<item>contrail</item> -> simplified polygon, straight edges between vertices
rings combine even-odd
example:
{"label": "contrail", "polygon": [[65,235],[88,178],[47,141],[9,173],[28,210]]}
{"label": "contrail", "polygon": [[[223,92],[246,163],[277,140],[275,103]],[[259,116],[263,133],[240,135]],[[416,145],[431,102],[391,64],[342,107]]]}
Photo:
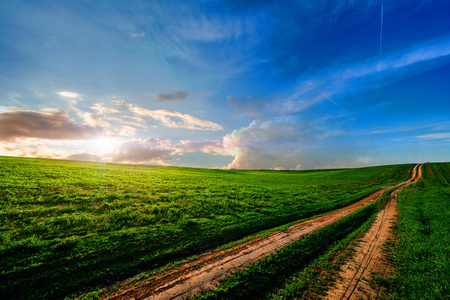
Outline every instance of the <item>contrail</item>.
{"label": "contrail", "polygon": [[380,67],[381,62],[382,46],[382,42],[383,24],[383,4],[382,2],[381,11],[381,18],[380,35],[380,49],[379,54],[378,71],[378,89],[380,89],[380,71],[381,65]]}

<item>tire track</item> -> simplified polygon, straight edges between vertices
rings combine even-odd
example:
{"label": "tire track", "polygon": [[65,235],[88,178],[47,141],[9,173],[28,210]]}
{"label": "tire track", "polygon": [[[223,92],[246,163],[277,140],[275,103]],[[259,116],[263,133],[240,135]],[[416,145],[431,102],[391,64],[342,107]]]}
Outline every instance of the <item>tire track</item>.
{"label": "tire track", "polygon": [[329,290],[328,294],[324,299],[378,299],[381,292],[381,287],[373,283],[374,277],[386,275],[389,271],[388,264],[384,257],[382,250],[383,245],[390,236],[390,221],[395,219],[397,212],[397,198],[398,192],[409,185],[417,182],[422,176],[421,164],[414,166],[411,180],[401,184],[391,193],[391,197],[383,210],[379,213],[375,222],[362,238],[355,248],[358,251],[350,261],[342,267],[340,274],[341,279],[338,281],[336,286]]}
{"label": "tire track", "polygon": [[341,209],[309,220],[298,223],[285,230],[276,232],[262,238],[257,238],[227,250],[209,252],[199,256],[192,261],[181,265],[162,274],[157,275],[150,281],[145,282],[140,285],[112,295],[104,299],[112,300],[125,299],[144,299],[148,300],[171,299],[185,299],[190,297],[202,290],[213,288],[217,285],[219,279],[223,278],[236,270],[267,256],[286,245],[337,221],[364,206],[375,201],[381,197],[385,190],[401,186],[412,182],[417,176],[417,165],[408,181],[388,186],[366,197],[359,201]]}

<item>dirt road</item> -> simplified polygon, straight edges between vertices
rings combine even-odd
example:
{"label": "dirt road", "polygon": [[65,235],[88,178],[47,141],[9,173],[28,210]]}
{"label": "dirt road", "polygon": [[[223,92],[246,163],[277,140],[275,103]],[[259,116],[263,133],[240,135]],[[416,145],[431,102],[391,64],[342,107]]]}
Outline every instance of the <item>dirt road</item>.
{"label": "dirt road", "polygon": [[352,259],[341,268],[340,277],[336,286],[331,289],[325,299],[378,299],[381,292],[381,287],[372,281],[375,276],[384,276],[389,274],[389,265],[383,254],[382,247],[385,242],[392,237],[389,229],[392,221],[394,221],[397,214],[397,195],[400,190],[409,185],[416,182],[420,179],[422,174],[421,165],[417,165],[413,171],[412,180],[401,185],[391,193],[391,197],[386,206],[377,216],[375,223],[372,226],[365,234],[355,248],[356,252]]}
{"label": "dirt road", "polygon": [[275,251],[294,241],[299,239],[304,236],[316,231],[350,214],[360,208],[378,199],[383,194],[385,190],[405,185],[410,183],[417,178],[417,165],[414,169],[411,179],[405,182],[386,187],[355,203],[337,211],[295,224],[286,230],[273,233],[266,237],[262,238],[258,238],[224,251],[212,251],[199,256],[194,260],[158,275],[150,281],[144,283],[140,285],[110,296],[104,299],[144,299],[148,300],[159,299],[186,299],[204,289],[212,288],[217,284],[218,280],[238,269],[269,255]]}

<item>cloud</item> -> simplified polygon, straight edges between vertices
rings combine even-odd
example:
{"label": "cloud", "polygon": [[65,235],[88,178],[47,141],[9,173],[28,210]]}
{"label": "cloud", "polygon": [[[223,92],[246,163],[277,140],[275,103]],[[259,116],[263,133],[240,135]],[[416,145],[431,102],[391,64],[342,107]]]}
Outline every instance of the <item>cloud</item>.
{"label": "cloud", "polygon": [[118,133],[119,136],[126,136],[130,137],[135,135],[137,131],[136,128],[129,126],[122,126],[119,132]]}
{"label": "cloud", "polygon": [[[340,137],[342,130],[335,128],[329,131],[330,124],[328,124],[329,119],[301,118],[297,116],[280,116],[269,120],[255,120],[249,126],[238,129],[224,136],[223,141],[223,153],[231,153],[235,158],[226,168],[245,169],[310,169],[334,165],[335,167],[352,166],[358,165],[359,156],[368,154],[365,148],[356,147],[353,142],[341,143]],[[333,122],[332,127],[339,127],[339,122]]]}
{"label": "cloud", "polygon": [[70,98],[76,98],[80,97],[80,95],[76,93],[72,92],[62,91],[63,92],[58,92],[56,93],[63,97]]}
{"label": "cloud", "polygon": [[111,151],[101,154],[97,154],[84,151],[79,153],[67,153],[65,156],[61,157],[68,160],[91,161],[117,163],[131,163],[135,164],[152,163],[165,164],[173,160],[169,156],[171,150],[167,148],[167,144],[171,144],[171,141],[158,139],[133,139],[119,142],[114,146],[114,149],[108,149]]}
{"label": "cloud", "polygon": [[[228,168],[251,169],[269,169],[280,168],[293,169],[295,165],[307,169],[321,167],[354,167],[377,163],[376,159],[368,159],[377,155],[370,156],[371,150],[366,147],[357,147],[357,140],[346,140],[347,145],[334,137],[342,134],[342,124],[336,120],[331,124],[327,124],[326,117],[321,121],[322,116],[313,118],[314,112],[308,109],[325,101],[332,103],[331,115],[335,115],[335,107],[340,106],[333,98],[343,99],[341,95],[378,88],[378,74],[382,77],[384,84],[399,80],[414,73],[421,72],[426,67],[420,63],[446,56],[450,54],[450,37],[406,49],[385,56],[380,64],[377,59],[361,63],[342,65],[324,70],[298,78],[299,83],[289,97],[272,102],[260,97],[240,97],[228,96],[227,103],[234,110],[256,118],[249,126],[238,129],[226,135],[223,140],[224,150],[234,154],[235,158]],[[449,133],[435,133],[416,137],[420,139],[449,139]],[[324,110],[320,109],[321,113],[323,116]]]}
{"label": "cloud", "polygon": [[107,122],[100,119],[97,115],[90,113],[81,111],[81,110],[73,106],[69,107],[77,114],[79,118],[83,119],[84,124],[93,127],[98,127],[109,128],[111,124]]}
{"label": "cloud", "polygon": [[443,132],[441,133],[434,133],[422,135],[416,136],[416,138],[424,140],[439,139],[450,139],[450,132]]}
{"label": "cloud", "polygon": [[0,155],[16,156],[23,157],[36,157],[40,158],[63,159],[72,153],[68,150],[80,145],[85,145],[90,143],[89,139],[81,140],[63,140],[35,138],[28,137],[26,138],[19,138],[12,140],[0,141]]}
{"label": "cloud", "polygon": [[107,117],[108,120],[111,121],[119,123],[123,125],[131,125],[131,126],[144,128],[157,127],[155,126],[147,125],[142,118],[138,117],[136,117],[123,115],[119,117]]}
{"label": "cloud", "polygon": [[388,128],[383,130],[378,130],[369,132],[365,131],[358,132],[354,132],[354,134],[364,135],[371,134],[386,134],[397,133],[406,132],[417,131],[421,129],[424,129],[434,127],[431,129],[436,130],[450,130],[449,122],[440,122],[436,123],[432,123],[423,125],[416,125],[416,124],[412,126],[400,127],[397,126],[392,128]]}
{"label": "cloud", "polygon": [[131,36],[134,38],[138,38],[139,39],[144,37],[145,35],[146,34],[142,32],[142,33],[133,32],[132,34],[131,32]]}
{"label": "cloud", "polygon": [[205,153],[210,153],[217,154],[223,150],[222,141],[184,141],[176,142],[169,140],[145,138],[147,139],[136,138],[129,140],[118,142],[114,148],[102,155],[91,154],[86,152],[67,155],[66,159],[93,161],[99,161],[121,163],[154,163],[165,164],[168,162],[172,161],[171,155],[181,155],[185,153],[199,151]]}
{"label": "cloud", "polygon": [[173,160],[170,156],[177,155],[181,155],[192,152],[201,152],[216,155],[224,155],[228,156],[233,155],[223,148],[223,141],[191,141],[185,140],[177,142],[170,140],[145,138],[147,139],[136,138],[124,141],[118,141],[114,147],[101,155],[85,152],[68,154],[63,158],[71,160],[94,161],[98,161],[118,163],[153,163],[166,164]]}
{"label": "cloud", "polygon": [[[297,152],[293,144],[296,144],[301,133],[301,129],[294,124],[292,118],[283,117],[265,121],[259,120],[253,121],[249,126],[238,129],[224,136],[223,141],[223,147],[235,156],[235,158],[228,168],[245,169],[269,169],[277,167],[286,167],[280,165],[282,159],[289,157],[293,159],[289,153]],[[290,164],[295,165],[301,162],[291,161]]]}
{"label": "cloud", "polygon": [[[314,112],[306,110],[325,101],[332,103],[333,107],[340,106],[333,98],[343,99],[342,95],[374,89],[378,88],[378,75],[380,74],[384,84],[392,83],[412,74],[421,72],[429,67],[421,63],[450,55],[450,37],[421,44],[385,56],[379,65],[378,58],[361,63],[342,65],[324,70],[298,78],[299,83],[290,96],[278,101],[273,105],[266,103],[265,99],[256,97],[241,98],[229,96],[227,100],[230,107],[249,116],[258,118],[247,127],[240,128],[226,135],[223,140],[224,148],[234,154],[235,158],[228,168],[251,169],[266,169],[283,168],[290,169],[299,164],[301,168],[308,169],[322,167],[355,167],[377,164],[376,156],[369,147],[358,147],[358,141],[350,139],[344,142],[334,137],[342,134],[341,123],[327,124],[326,120],[312,119]],[[450,139],[450,133],[432,133],[415,137],[423,140],[434,139]],[[334,110],[329,109],[333,116]],[[320,108],[321,113],[324,114],[324,110]],[[271,112],[276,117],[270,117]]]}
{"label": "cloud", "polygon": [[219,124],[210,121],[197,118],[187,114],[183,114],[175,111],[163,110],[151,110],[143,108],[138,107],[131,104],[128,104],[130,111],[137,115],[142,117],[147,116],[159,121],[164,126],[170,128],[181,128],[197,130],[213,130],[211,131],[223,130],[223,127]]}
{"label": "cloud", "polygon": [[100,115],[108,114],[112,114],[119,113],[119,111],[115,109],[111,108],[109,108],[102,105],[104,104],[99,103],[95,103],[94,105],[90,107],[92,109],[96,111]]}
{"label": "cloud", "polygon": [[308,122],[301,122],[298,118],[290,116],[282,116],[269,120],[254,120],[248,127],[244,127],[236,130],[224,136],[224,146],[227,148],[243,148],[252,147],[256,145],[265,146],[271,144],[276,145],[291,144],[300,140],[319,136],[320,133],[318,129],[314,128],[313,124]]}
{"label": "cloud", "polygon": [[10,109],[10,112],[0,113],[0,140],[7,141],[13,141],[22,138],[32,138],[70,140],[88,139],[95,136],[96,130],[95,126],[86,125],[80,126],[73,123],[67,116],[63,110],[52,110],[45,112],[28,111],[15,109]]}
{"label": "cloud", "polygon": [[[421,44],[387,55],[379,63],[378,58],[364,62],[325,69],[314,74],[301,77],[297,80],[299,83],[292,94],[281,102],[281,105],[275,107],[275,113],[280,114],[294,114],[305,110],[325,100],[330,101],[336,104],[332,98],[337,95],[342,95],[350,92],[363,91],[378,88],[378,76],[381,75],[382,83],[387,84],[401,79],[414,73],[420,72],[424,67],[418,64],[450,55],[450,36],[446,38]],[[412,69],[413,66],[419,66],[415,69]]]}
{"label": "cloud", "polygon": [[229,150],[224,147],[223,141],[218,140],[208,141],[194,141],[184,140],[177,142],[170,140],[145,138],[147,139],[134,139],[124,142],[115,149],[109,153],[105,154],[103,159],[110,162],[133,163],[145,163],[154,162],[162,164],[172,161],[171,156],[194,152],[201,152],[214,155],[233,156],[233,155]]}
{"label": "cloud", "polygon": [[161,93],[156,95],[158,102],[173,101],[181,101],[185,100],[189,92],[187,91],[172,91],[169,93]]}
{"label": "cloud", "polygon": [[159,139],[133,139],[125,142],[109,153],[105,154],[105,161],[124,163],[151,163],[151,162],[163,164],[172,160],[168,155],[172,152],[166,147],[167,143],[171,142]]}
{"label": "cloud", "polygon": [[85,124],[92,127],[103,127],[105,128],[110,127],[110,124],[100,119],[97,115],[85,112],[79,115],[84,121],[84,125]]}
{"label": "cloud", "polygon": [[236,39],[245,32],[245,22],[237,18],[224,19],[208,17],[204,15],[200,16],[196,15],[192,15],[188,18],[182,19],[181,26],[177,28],[178,34],[184,39],[189,41],[206,42],[213,42],[225,40]]}
{"label": "cloud", "polygon": [[21,95],[18,93],[14,93],[14,92],[12,93],[7,93],[8,99],[9,100],[16,103],[17,104],[21,105],[21,102],[17,99],[20,99]]}
{"label": "cloud", "polygon": [[[187,2],[180,2],[175,6],[170,6],[152,3],[152,17],[160,22],[146,22],[145,30],[151,38],[152,49],[157,57],[161,57],[167,60],[183,62],[183,65],[188,67],[186,71],[198,70],[196,74],[196,81],[207,81],[216,84],[248,69],[261,59],[255,56],[261,39],[258,29],[264,27],[264,16],[250,12],[238,15],[221,11],[219,15],[202,5],[191,5]],[[219,46],[221,50],[217,51],[215,46]]]}
{"label": "cloud", "polygon": [[231,152],[224,148],[223,141],[218,140],[212,141],[191,141],[183,140],[178,143],[171,144],[171,149],[176,150],[171,154],[182,154],[188,152],[194,152],[199,151],[204,153],[208,153],[216,155],[233,156]]}

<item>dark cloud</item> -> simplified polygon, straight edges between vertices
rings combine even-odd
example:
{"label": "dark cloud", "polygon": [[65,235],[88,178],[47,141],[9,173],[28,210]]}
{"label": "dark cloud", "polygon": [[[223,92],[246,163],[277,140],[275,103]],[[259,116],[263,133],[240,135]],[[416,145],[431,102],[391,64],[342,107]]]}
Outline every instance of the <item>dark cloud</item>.
{"label": "dark cloud", "polygon": [[25,111],[13,110],[10,112],[0,113],[0,140],[7,141],[13,141],[19,138],[35,138],[59,140],[75,140],[91,138],[95,133],[95,127],[86,126],[80,126],[73,123],[67,116],[63,110],[55,110],[47,112]]}
{"label": "dark cloud", "polygon": [[185,100],[189,92],[187,91],[172,91],[168,93],[161,93],[156,95],[158,102],[175,101],[181,101]]}

